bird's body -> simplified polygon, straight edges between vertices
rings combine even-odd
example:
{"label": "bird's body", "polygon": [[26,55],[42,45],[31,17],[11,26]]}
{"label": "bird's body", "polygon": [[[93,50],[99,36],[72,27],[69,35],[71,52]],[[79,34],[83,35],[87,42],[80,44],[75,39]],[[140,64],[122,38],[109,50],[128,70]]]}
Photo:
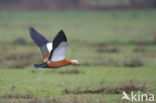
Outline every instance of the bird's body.
{"label": "bird's body", "polygon": [[33,28],[32,27],[28,30],[30,30],[30,35],[33,40],[37,46],[39,46],[42,53],[43,58],[44,62],[45,63],[39,64],[35,64],[35,67],[38,68],[56,68],[68,65],[77,65],[79,64],[77,60],[69,60],[65,59],[65,55],[67,48],[67,39],[63,31],[61,30],[56,36],[53,41],[54,42],[51,42],[48,40],[42,35]]}
{"label": "bird's body", "polygon": [[[48,63],[48,67],[51,67],[51,68],[58,68],[58,67],[66,66],[66,65],[72,65],[72,64],[74,65],[70,60],[64,59],[59,61],[52,62]],[[76,64],[75,65],[76,65]]]}

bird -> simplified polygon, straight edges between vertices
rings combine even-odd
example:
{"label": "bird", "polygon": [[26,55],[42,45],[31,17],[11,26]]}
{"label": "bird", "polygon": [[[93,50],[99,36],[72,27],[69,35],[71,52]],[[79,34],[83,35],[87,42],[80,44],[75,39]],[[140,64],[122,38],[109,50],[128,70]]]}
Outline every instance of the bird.
{"label": "bird", "polygon": [[79,65],[79,62],[76,60],[71,60],[65,59],[65,56],[68,45],[66,36],[63,30],[60,30],[53,40],[52,42],[47,39],[40,33],[32,27],[30,27],[29,30],[30,36],[36,45],[40,48],[43,58],[43,63],[39,64],[34,64],[34,67],[37,68],[58,68],[64,66],[71,65],[75,65],[75,66]]}

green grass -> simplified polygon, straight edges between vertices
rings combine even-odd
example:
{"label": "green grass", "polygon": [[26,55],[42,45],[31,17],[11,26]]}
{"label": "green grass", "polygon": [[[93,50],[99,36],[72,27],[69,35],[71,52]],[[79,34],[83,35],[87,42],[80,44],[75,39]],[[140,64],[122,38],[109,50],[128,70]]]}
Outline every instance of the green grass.
{"label": "green grass", "polygon": [[[156,94],[156,90],[155,85],[156,85],[155,80],[155,75],[156,71],[155,68],[150,68],[139,67],[135,68],[115,67],[100,67],[102,66],[94,67],[83,67],[73,68],[72,66],[68,66],[70,67],[61,68],[57,70],[49,70],[39,69],[37,70],[32,67],[28,67],[24,69],[9,69],[3,68],[5,69],[0,69],[0,73],[1,77],[0,82],[3,85],[0,85],[1,94],[23,94],[31,92],[32,94],[36,95],[41,98],[57,97],[62,98],[70,96],[71,95],[65,95],[62,91],[66,88],[82,87],[83,88],[89,87],[93,88],[95,87],[99,87],[101,82],[103,82],[104,86],[108,86],[111,87],[119,85],[121,83],[129,81],[131,79],[137,82],[138,83],[144,83],[148,84],[153,91],[151,92],[155,94]],[[113,103],[115,103],[116,100],[120,100],[121,96],[122,95],[98,94],[89,94],[87,95],[88,97],[92,97],[95,99],[104,99]],[[63,70],[67,69],[71,70],[72,68],[74,69],[78,69],[84,73],[76,74],[60,74],[59,72]],[[78,96],[86,96],[86,95],[87,94],[83,94],[79,95],[75,95]],[[112,98],[117,98],[113,101]]]}
{"label": "green grass", "polygon": [[[132,80],[137,84],[147,84],[151,90],[146,92],[156,94],[156,75],[155,77],[156,69],[155,70],[156,62],[156,49],[155,45],[156,41],[156,28],[155,30],[156,22],[156,14],[155,10],[128,10],[124,11],[117,10],[113,11],[30,11],[32,12],[24,11],[0,11],[0,57],[0,89],[1,103],[8,100],[2,97],[8,94],[12,95],[15,94],[24,94],[30,93],[40,98],[60,98],[64,101],[64,98],[84,98],[78,101],[78,103],[82,102],[83,99],[96,100],[106,101],[106,103],[115,103],[120,101],[122,94],[110,94],[106,93],[88,94],[66,94],[62,91],[67,88],[80,88],[84,91],[87,87],[94,90],[94,89],[106,87],[112,88],[118,86],[122,83],[126,83]],[[42,60],[39,48],[33,44],[31,38],[30,38],[28,29],[31,25],[34,27],[45,36],[52,40],[59,30],[63,29],[67,36],[69,44],[67,52],[66,58],[71,59],[77,59],[80,61],[81,65],[77,67],[69,66],[58,69],[35,69],[33,66],[34,63],[41,63]],[[135,64],[134,58],[143,63],[137,67],[125,67],[125,62],[128,61],[128,64]],[[18,103],[21,98],[15,98],[17,103]],[[31,52],[33,53],[32,57],[27,57]],[[24,43],[16,41],[20,38]],[[28,65],[20,65],[22,63],[28,63]],[[139,51],[135,52],[136,48],[138,50],[139,47]],[[26,55],[25,58],[21,56]],[[19,64],[20,67],[16,68]]]}

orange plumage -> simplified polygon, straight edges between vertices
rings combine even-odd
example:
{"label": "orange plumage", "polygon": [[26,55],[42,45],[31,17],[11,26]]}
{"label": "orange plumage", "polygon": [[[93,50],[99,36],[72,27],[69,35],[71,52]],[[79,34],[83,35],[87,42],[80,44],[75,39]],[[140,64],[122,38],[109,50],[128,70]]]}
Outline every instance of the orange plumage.
{"label": "orange plumage", "polygon": [[56,36],[53,41],[54,42],[51,42],[48,40],[42,35],[33,28],[32,27],[28,30],[30,30],[30,35],[33,40],[37,46],[39,46],[42,53],[42,55],[44,59],[44,63],[40,64],[34,64],[35,68],[56,68],[68,65],[77,65],[79,64],[77,60],[69,60],[65,59],[65,55],[67,48],[68,44],[67,46],[67,39],[64,32],[61,30]]}

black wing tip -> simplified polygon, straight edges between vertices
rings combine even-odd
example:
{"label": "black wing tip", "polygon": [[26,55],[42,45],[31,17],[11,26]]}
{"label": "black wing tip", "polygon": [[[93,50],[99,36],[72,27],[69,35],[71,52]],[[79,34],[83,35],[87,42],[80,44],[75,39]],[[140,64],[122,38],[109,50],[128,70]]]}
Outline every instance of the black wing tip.
{"label": "black wing tip", "polygon": [[29,30],[33,30],[35,29],[31,26],[30,25]]}
{"label": "black wing tip", "polygon": [[31,32],[36,31],[33,27],[29,27],[29,31]]}
{"label": "black wing tip", "polygon": [[59,34],[61,34],[65,35],[64,31],[62,30],[60,30]]}
{"label": "black wing tip", "polygon": [[45,37],[32,27],[30,27],[29,30],[30,35],[32,39],[35,43],[36,45],[40,47],[48,43],[50,41],[45,38]]}
{"label": "black wing tip", "polygon": [[66,35],[65,34],[63,30],[61,29],[59,33],[57,34],[63,38],[63,40],[67,41]]}
{"label": "black wing tip", "polygon": [[64,32],[61,28],[60,33],[64,33]]}

